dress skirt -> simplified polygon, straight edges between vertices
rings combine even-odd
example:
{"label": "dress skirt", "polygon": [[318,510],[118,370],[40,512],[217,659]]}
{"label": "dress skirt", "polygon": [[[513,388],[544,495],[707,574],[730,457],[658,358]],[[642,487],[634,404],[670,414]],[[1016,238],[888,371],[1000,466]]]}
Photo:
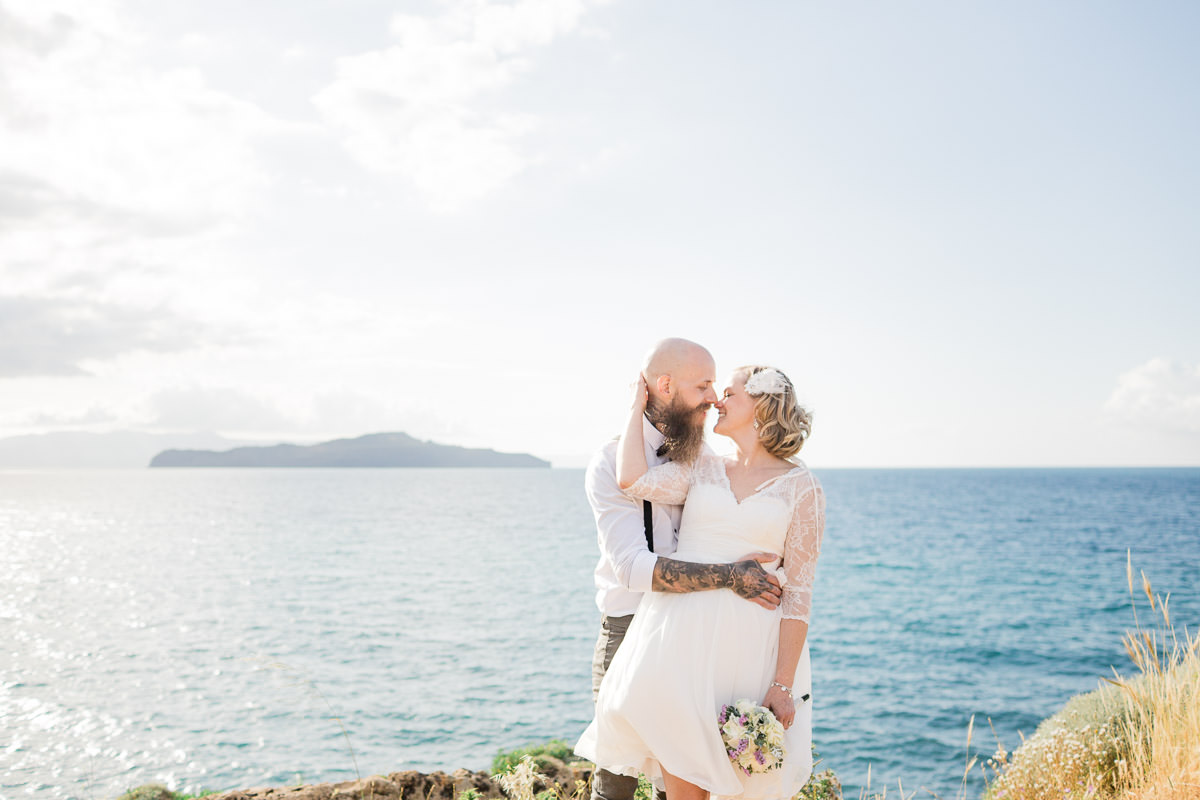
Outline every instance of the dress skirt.
{"label": "dress skirt", "polygon": [[716,797],[735,797],[745,800],[772,800],[792,797],[805,784],[812,770],[811,739],[811,702],[798,699],[812,690],[808,646],[804,647],[792,685],[797,700],[795,721],[786,734],[786,755],[780,769],[747,776],[730,763],[716,722],[722,706],[747,698],[760,705],[775,674],[781,612],[762,608],[726,589],[688,593],[646,593],[600,687],[595,716],[574,749],[580,755],[613,772],[630,775],[643,774],[661,789],[663,770],[708,790]]}

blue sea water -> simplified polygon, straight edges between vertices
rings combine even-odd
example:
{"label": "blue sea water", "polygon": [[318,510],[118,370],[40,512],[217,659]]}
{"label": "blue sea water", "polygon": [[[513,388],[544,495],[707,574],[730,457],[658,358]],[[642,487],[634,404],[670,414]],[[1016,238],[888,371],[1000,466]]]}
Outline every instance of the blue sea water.
{"label": "blue sea water", "polygon": [[[590,657],[598,620],[590,588],[597,544],[579,470],[142,470],[0,472],[0,797],[106,798],[152,780],[186,791],[334,780],[402,769],[486,769],[497,750],[555,737],[576,738],[590,718]],[[828,494],[828,518],[811,628],[816,748],[855,798],[870,772],[872,787],[959,795],[969,720],[976,717],[972,753],[990,754],[998,739],[1010,750],[1072,695],[1095,688],[1102,677],[1131,670],[1120,639],[1133,622],[1125,554],[1165,593],[1177,626],[1200,624],[1200,469],[818,470]],[[1152,616],[1135,582],[1141,620]]]}

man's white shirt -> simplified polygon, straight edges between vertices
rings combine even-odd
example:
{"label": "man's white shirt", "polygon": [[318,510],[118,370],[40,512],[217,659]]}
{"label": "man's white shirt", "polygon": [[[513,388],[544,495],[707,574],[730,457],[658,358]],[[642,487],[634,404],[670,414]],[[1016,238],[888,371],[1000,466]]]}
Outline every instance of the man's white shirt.
{"label": "man's white shirt", "polygon": [[[654,569],[658,556],[669,556],[675,552],[682,507],[652,503],[654,552],[647,550],[642,501],[624,494],[618,486],[616,475],[617,440],[613,440],[594,455],[586,471],[585,490],[596,520],[600,557],[594,573],[597,607],[606,616],[624,616],[635,612],[643,594],[651,589]],[[666,438],[648,420],[642,419],[648,466],[654,466],[666,462],[656,452]]]}

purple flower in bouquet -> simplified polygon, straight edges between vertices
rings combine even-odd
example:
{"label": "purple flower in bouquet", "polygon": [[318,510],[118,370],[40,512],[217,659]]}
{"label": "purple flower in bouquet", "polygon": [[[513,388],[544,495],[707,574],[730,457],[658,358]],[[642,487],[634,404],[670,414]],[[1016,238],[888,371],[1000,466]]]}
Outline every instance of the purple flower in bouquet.
{"label": "purple flower in bouquet", "polygon": [[785,730],[769,709],[749,700],[744,699],[723,707],[718,716],[718,728],[728,756],[734,767],[747,775],[778,769],[785,757]]}

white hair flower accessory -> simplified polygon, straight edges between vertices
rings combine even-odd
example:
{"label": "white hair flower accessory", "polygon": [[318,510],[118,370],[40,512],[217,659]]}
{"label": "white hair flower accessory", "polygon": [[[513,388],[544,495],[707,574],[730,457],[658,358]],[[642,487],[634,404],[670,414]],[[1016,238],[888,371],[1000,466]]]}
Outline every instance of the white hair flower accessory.
{"label": "white hair flower accessory", "polygon": [[782,394],[786,392],[788,384],[782,373],[778,370],[773,368],[766,368],[750,376],[745,383],[745,391],[750,395],[755,396],[765,394]]}

